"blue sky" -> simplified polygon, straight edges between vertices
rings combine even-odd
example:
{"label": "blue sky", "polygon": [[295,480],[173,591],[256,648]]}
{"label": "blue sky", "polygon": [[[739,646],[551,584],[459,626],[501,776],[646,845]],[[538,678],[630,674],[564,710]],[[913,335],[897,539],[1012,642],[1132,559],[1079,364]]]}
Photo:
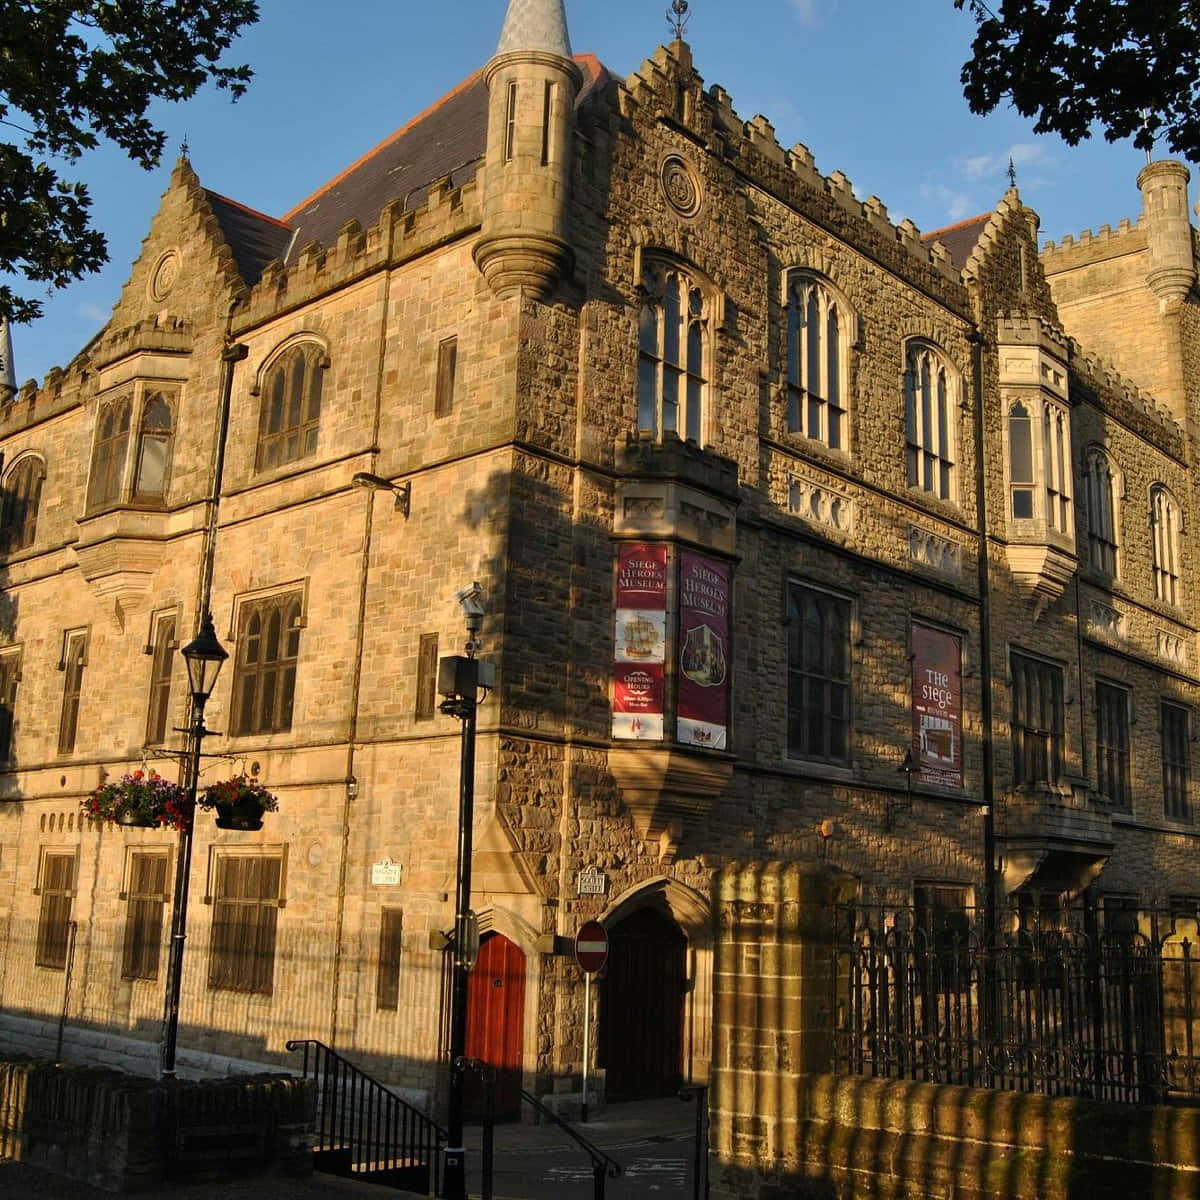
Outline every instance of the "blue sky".
{"label": "blue sky", "polygon": [[[907,216],[926,232],[990,209],[1005,190],[1008,159],[1014,159],[1021,196],[1042,218],[1042,241],[1138,216],[1140,201],[1135,180],[1146,156],[1127,143],[1111,145],[1099,137],[1077,148],[1032,132],[1032,126],[1009,109],[982,119],[969,113],[958,79],[975,24],[949,0],[693,0],[687,39],[705,85],[721,84],[743,120],[766,114],[782,145],[807,144],[822,174],[843,170],[863,198],[878,194],[895,222]],[[108,234],[111,263],[104,272],[46,299],[43,319],[13,329],[16,377],[41,379],[52,365],[65,365],[107,319],[139,250],[185,135],[193,165],[206,186],[271,215],[280,215],[475,70],[495,51],[507,0],[457,0],[430,5],[411,0],[260,0],[261,19],[235,46],[228,60],[249,62],[257,73],[246,96],[236,103],[211,88],[187,105],[155,110],[170,139],[162,167],[145,173],[108,147],[83,159],[77,170],[92,192],[96,224]],[[625,78],[669,38],[665,0],[566,0],[573,50],[594,53],[616,74]]]}

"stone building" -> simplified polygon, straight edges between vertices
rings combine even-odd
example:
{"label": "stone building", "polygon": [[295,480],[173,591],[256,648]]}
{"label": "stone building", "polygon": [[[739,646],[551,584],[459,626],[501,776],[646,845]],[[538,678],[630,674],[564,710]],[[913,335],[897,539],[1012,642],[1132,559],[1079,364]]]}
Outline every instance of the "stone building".
{"label": "stone building", "polygon": [[[1013,188],[984,216],[927,236],[775,136],[765,116],[744,121],[676,40],[624,81],[569,46],[562,0],[512,0],[496,55],[475,75],[279,219],[208,190],[181,159],[108,324],[61,370],[11,391],[0,413],[3,491],[0,611],[0,1027],[26,1046],[64,1020],[68,1041],[152,1051],[162,1016],[174,835],[82,820],[79,803],[105,779],[144,767],[175,776],[188,712],[181,646],[197,631],[206,593],[229,660],[209,707],[202,783],[249,772],[279,795],[261,833],[225,832],[197,818],[182,1009],[182,1057],[285,1062],[288,1039],[316,1037],[417,1094],[434,1089],[447,1042],[443,937],[453,920],[459,725],[438,711],[437,662],[465,638],[456,590],[477,579],[487,600],[481,650],[498,679],[479,711],[473,904],[483,939],[471,991],[471,1046],[506,1067],[505,1084],[565,1098],[579,1091],[583,983],[568,946],[583,920],[602,919],[613,943],[595,1014],[599,1078],[610,1099],[664,1093],[710,1069],[713,874],[731,860],[824,860],[854,875],[866,896],[945,909],[980,902],[989,887],[1028,906],[1085,894],[1108,903],[1195,902],[1196,578],[1191,464],[1199,397],[1195,244],[1183,166],[1160,161],[1142,171],[1142,219],[1038,253],[1036,218]],[[360,472],[388,481],[408,500],[352,485]]]}

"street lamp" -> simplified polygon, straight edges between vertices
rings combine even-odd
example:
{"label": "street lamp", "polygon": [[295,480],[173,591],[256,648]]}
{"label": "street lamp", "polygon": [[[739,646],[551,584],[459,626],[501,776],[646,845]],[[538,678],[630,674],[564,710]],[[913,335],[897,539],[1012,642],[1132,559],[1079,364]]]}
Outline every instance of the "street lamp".
{"label": "street lamp", "polygon": [[484,613],[482,588],[476,581],[456,594],[456,598],[465,613],[468,636],[464,655],[442,657],[439,664],[438,691],[445,698],[439,706],[440,711],[462,721],[461,737],[456,902],[450,1024],[450,1069],[447,1132],[443,1180],[445,1200],[466,1200],[465,1149],[463,1145],[463,1087],[466,1058],[468,984],[473,955],[472,938],[471,883],[476,717],[479,689],[494,687],[494,665],[476,660]]}
{"label": "street lamp", "polygon": [[187,777],[188,802],[178,841],[169,965],[159,1077],[174,1080],[183,955],[186,931],[191,855],[202,740],[210,734],[204,723],[204,710],[228,653],[216,637],[211,613],[205,612],[198,636],[181,650],[187,666],[191,696],[192,720],[187,732],[189,736]]}

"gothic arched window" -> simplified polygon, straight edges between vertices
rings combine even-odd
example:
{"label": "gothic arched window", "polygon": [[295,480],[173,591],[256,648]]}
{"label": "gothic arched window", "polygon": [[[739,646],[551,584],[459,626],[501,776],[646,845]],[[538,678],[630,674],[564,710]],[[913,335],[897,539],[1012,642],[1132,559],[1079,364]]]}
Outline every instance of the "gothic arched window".
{"label": "gothic arched window", "polygon": [[102,406],[98,418],[88,495],[88,507],[93,508],[120,501],[130,428],[130,401],[127,397],[115,400]]}
{"label": "gothic arched window", "polygon": [[1117,577],[1117,497],[1119,489],[1117,476],[1111,461],[1102,450],[1095,448],[1088,452],[1085,464],[1084,485],[1085,508],[1087,520],[1087,539],[1088,561],[1093,568],[1112,577]]}
{"label": "gothic arched window", "polygon": [[706,366],[710,323],[709,306],[702,288],[681,269],[653,261],[644,267],[642,282],[644,295],[640,315],[638,403],[638,427],[659,438],[668,431],[701,444],[703,438],[703,409],[707,387]]}
{"label": "gothic arched window", "polygon": [[1153,538],[1153,565],[1156,600],[1172,605],[1179,605],[1180,554],[1179,550],[1180,524],[1180,511],[1174,498],[1164,485],[1156,485],[1151,492],[1151,519]]}
{"label": "gothic arched window", "polygon": [[317,449],[324,372],[328,364],[319,346],[309,343],[286,350],[267,370],[263,383],[256,470],[267,470],[313,454]]}
{"label": "gothic arched window", "polygon": [[146,401],[141,418],[134,492],[135,499],[161,498],[165,495],[173,431],[172,409],[162,395],[155,394]]}
{"label": "gothic arched window", "polygon": [[43,461],[34,455],[27,455],[9,473],[4,482],[2,507],[0,511],[0,552],[8,554],[29,547],[35,540],[40,499],[45,472]]}
{"label": "gothic arched window", "polygon": [[790,277],[787,294],[787,430],[801,433],[836,450],[847,449],[846,426],[847,351],[851,340],[852,315],[827,286],[818,280],[802,273],[795,273]]}
{"label": "gothic arched window", "polygon": [[954,427],[956,406],[957,378],[942,354],[929,343],[914,341],[908,344],[906,355],[905,386],[907,484],[945,500],[952,500],[955,480],[955,448]]}

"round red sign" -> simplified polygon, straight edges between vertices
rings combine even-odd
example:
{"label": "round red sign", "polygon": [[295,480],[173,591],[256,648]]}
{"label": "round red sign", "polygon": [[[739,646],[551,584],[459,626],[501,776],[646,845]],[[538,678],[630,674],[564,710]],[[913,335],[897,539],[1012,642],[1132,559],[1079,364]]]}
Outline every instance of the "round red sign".
{"label": "round red sign", "polygon": [[603,968],[607,960],[609,949],[609,941],[607,931],[598,921],[588,921],[580,929],[575,940],[575,956],[582,970],[588,974],[595,974]]}

